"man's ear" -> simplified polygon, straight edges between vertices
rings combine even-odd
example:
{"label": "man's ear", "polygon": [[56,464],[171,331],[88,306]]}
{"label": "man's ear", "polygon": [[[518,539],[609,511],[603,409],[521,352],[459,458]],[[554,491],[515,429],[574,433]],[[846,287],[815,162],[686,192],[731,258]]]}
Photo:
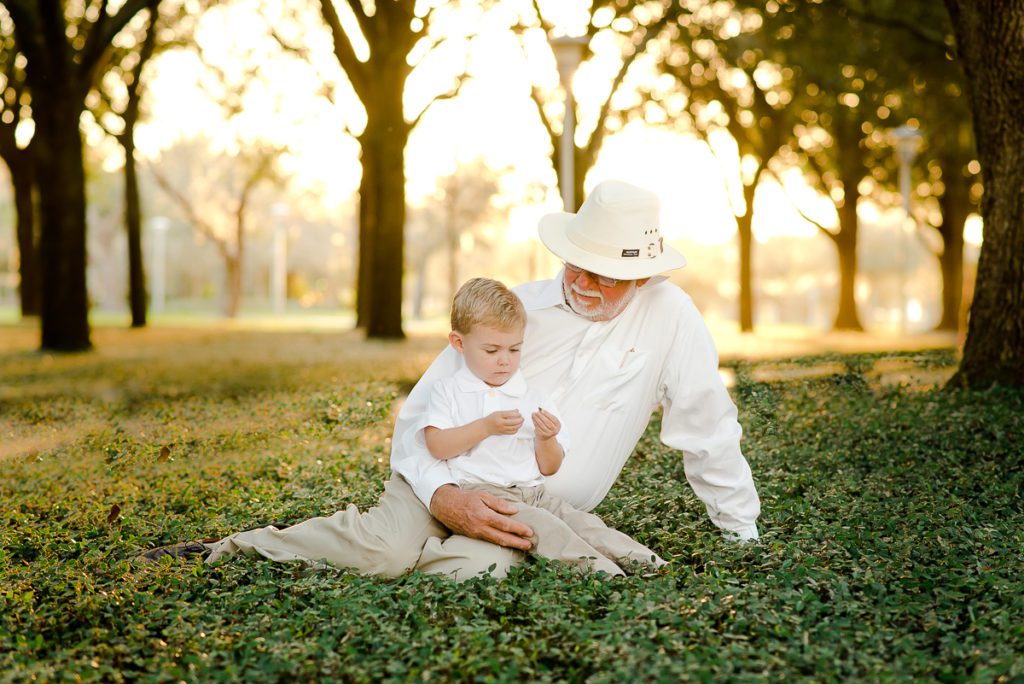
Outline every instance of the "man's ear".
{"label": "man's ear", "polygon": [[462,335],[456,331],[452,330],[449,334],[448,338],[451,345],[455,350],[459,352],[463,352],[463,342]]}

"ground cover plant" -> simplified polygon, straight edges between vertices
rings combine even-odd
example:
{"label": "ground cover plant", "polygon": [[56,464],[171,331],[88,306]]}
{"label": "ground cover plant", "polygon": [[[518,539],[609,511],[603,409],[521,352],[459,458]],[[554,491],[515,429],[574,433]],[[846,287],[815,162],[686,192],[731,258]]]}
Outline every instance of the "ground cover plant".
{"label": "ground cover plant", "polygon": [[351,334],[193,330],[97,331],[98,352],[56,357],[30,352],[31,341],[16,329],[4,329],[0,353],[0,681],[378,681],[382,680],[807,681],[861,680],[1018,681],[1024,676],[1024,587],[1021,440],[1024,436],[1024,393],[1000,388],[975,393],[935,391],[957,364],[953,351],[831,355],[753,362],[727,360],[745,433],[744,446],[762,496],[761,542],[745,546],[722,541],[684,480],[680,460],[658,443],[656,419],[598,513],[672,562],[660,571],[614,581],[576,574],[554,563],[530,561],[501,583],[485,578],[460,585],[415,572],[394,580],[363,578],[342,570],[233,559],[212,568],[184,561],[142,566],[131,559],[150,545],[223,534],[260,523],[297,521],[351,504],[373,505],[386,475],[390,422],[400,399],[443,342],[438,337],[369,345]]}

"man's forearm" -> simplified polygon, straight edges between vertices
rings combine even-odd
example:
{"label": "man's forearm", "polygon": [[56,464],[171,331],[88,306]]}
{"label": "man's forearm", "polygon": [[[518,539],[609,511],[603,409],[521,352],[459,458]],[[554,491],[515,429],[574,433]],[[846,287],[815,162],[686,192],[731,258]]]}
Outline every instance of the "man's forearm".
{"label": "man's forearm", "polygon": [[446,460],[467,452],[489,436],[487,429],[483,420],[477,420],[465,425],[453,428],[441,429],[431,426],[425,428],[424,437],[428,450],[433,457],[440,460]]}

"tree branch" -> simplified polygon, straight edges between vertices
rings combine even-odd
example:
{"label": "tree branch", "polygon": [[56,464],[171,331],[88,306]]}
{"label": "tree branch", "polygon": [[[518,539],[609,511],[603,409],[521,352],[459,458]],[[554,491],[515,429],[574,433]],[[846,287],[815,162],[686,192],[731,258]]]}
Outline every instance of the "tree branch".
{"label": "tree branch", "polygon": [[433,98],[406,127],[409,132],[415,129],[423,117],[436,103],[440,101],[453,99],[459,95],[464,84],[469,78],[468,74],[464,72],[457,78],[455,86],[450,90]]}
{"label": "tree branch", "polygon": [[145,9],[151,4],[151,0],[126,0],[113,16],[108,16],[105,10],[106,0],[104,0],[104,5],[101,9],[99,17],[89,32],[85,45],[80,54],[79,68],[82,76],[89,76],[104,53],[109,47],[113,39],[131,20],[136,14]]}
{"label": "tree branch", "polygon": [[332,34],[335,55],[361,101],[365,104],[369,99],[369,75],[364,64],[358,60],[351,42],[342,25],[332,0],[320,0],[322,15]]}
{"label": "tree branch", "polygon": [[202,234],[216,245],[222,256],[226,258],[228,254],[225,242],[222,238],[218,237],[212,227],[200,217],[186,197],[159,171],[157,166],[151,163],[146,163],[146,167],[153,176],[159,186],[184,213],[188,221]]}
{"label": "tree branch", "polygon": [[894,29],[908,33],[923,44],[934,47],[939,48],[944,56],[949,53],[956,57],[956,46],[952,35],[929,30],[919,22],[914,21],[902,16],[883,16],[859,9],[848,2],[842,2],[843,6],[850,15],[867,23]]}
{"label": "tree branch", "polygon": [[768,169],[768,170],[778,183],[788,201],[796,212],[806,221],[816,227],[834,242],[838,241],[838,235],[814,219],[809,216],[803,211],[792,197],[786,188],[782,180],[774,170]]}

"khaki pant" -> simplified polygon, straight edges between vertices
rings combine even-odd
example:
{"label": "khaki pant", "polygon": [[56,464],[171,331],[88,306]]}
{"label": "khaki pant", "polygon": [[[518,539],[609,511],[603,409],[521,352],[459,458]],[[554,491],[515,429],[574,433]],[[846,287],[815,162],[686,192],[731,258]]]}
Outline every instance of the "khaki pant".
{"label": "khaki pant", "polygon": [[[449,530],[431,516],[401,476],[395,475],[385,484],[385,491],[378,505],[362,514],[353,504],[329,517],[313,518],[282,530],[266,527],[234,534],[212,545],[206,562],[211,563],[236,554],[259,555],[275,561],[322,561],[353,569],[362,574],[395,577],[414,567],[425,572],[445,575],[459,581],[487,572],[499,578],[522,560],[524,553],[486,542],[457,535],[449,536]],[[598,517],[575,509],[556,498],[545,494],[542,487],[508,489],[481,484],[480,488],[516,504],[519,510],[513,517],[535,529],[534,553],[619,575],[623,572],[613,561],[628,559],[658,565],[665,563],[651,551],[625,535],[604,525]]]}
{"label": "khaki pant", "polygon": [[[654,552],[625,534],[609,527],[597,516],[577,509],[560,499],[546,493],[543,486],[527,487],[500,487],[492,485],[475,484],[462,486],[485,491],[515,505],[519,511],[512,518],[531,527],[534,532],[532,553],[550,559],[573,564],[584,570],[600,571],[619,576],[626,574],[616,562],[633,561],[656,567],[666,564]],[[446,539],[432,538],[424,546],[418,567],[430,572],[446,574],[458,581],[466,580],[480,571],[479,554],[483,551],[463,537],[453,536]],[[521,554],[510,563],[499,563],[492,574],[503,577],[509,568],[522,558]],[[509,549],[502,549],[510,554],[517,553]]]}

